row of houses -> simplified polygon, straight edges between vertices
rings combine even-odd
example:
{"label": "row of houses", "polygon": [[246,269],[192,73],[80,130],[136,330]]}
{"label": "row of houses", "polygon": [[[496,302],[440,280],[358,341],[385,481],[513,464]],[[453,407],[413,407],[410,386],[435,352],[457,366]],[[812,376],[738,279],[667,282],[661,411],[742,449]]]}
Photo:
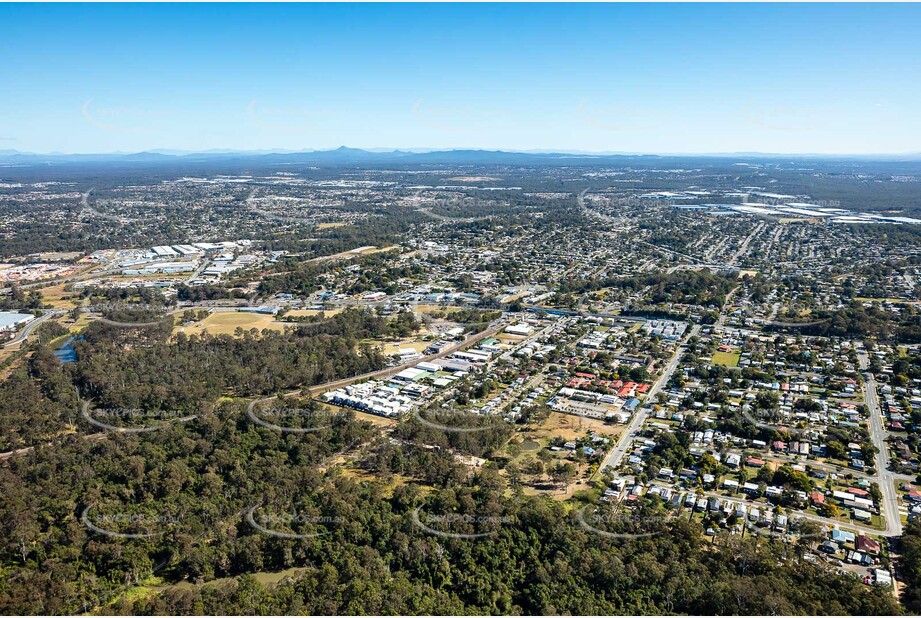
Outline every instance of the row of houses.
{"label": "row of houses", "polygon": [[320,397],[326,402],[367,412],[373,414],[386,417],[396,417],[411,410],[415,399],[408,394],[401,392],[403,389],[378,381],[372,380],[364,383],[351,385],[325,393]]}

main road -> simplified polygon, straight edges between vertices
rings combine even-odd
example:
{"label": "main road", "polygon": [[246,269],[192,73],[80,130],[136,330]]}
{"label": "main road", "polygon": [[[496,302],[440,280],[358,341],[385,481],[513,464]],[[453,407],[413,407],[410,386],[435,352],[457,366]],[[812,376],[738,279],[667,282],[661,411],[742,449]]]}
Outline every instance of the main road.
{"label": "main road", "polygon": [[662,374],[649,391],[644,405],[638,408],[634,414],[630,423],[615,447],[609,452],[598,469],[599,473],[608,467],[617,468],[633,441],[634,436],[639,430],[647,418],[649,409],[646,405],[653,401],[658,393],[666,386],[679,364],[688,340],[692,337],[698,335],[701,329],[700,325],[694,325],[685,337],[677,347]]}
{"label": "main road", "polygon": [[310,387],[289,394],[298,394],[305,390],[312,396],[320,393],[345,387],[356,382],[378,378],[389,378],[405,369],[413,367],[421,362],[429,362],[443,357],[476,344],[483,339],[493,336],[503,329],[507,324],[506,320],[500,319],[490,325],[487,329],[470,335],[463,340],[449,346],[437,353],[418,358],[390,367],[379,370]]}
{"label": "main road", "polygon": [[48,320],[63,314],[66,310],[58,309],[45,310],[43,315],[31,321],[12,339],[4,343],[2,347],[13,346],[23,342],[40,324]]}
{"label": "main road", "polygon": [[881,505],[881,510],[884,515],[887,526],[886,532],[888,536],[900,536],[902,532],[901,518],[898,506],[898,499],[895,486],[896,476],[889,468],[888,446],[886,442],[887,434],[883,423],[882,412],[879,405],[876,383],[874,374],[869,371],[869,360],[865,348],[861,348],[858,352],[859,366],[864,373],[865,381],[865,399],[869,412],[869,427],[871,439],[877,450],[875,466],[877,473],[877,480],[883,497]]}

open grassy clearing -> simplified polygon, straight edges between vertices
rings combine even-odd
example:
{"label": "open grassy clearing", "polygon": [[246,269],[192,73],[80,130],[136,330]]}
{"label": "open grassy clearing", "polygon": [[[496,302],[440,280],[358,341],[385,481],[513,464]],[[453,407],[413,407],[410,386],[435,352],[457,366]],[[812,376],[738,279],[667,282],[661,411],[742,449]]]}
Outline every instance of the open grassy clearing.
{"label": "open grassy clearing", "polygon": [[54,308],[65,309],[70,309],[75,307],[81,302],[80,293],[72,291],[66,291],[65,289],[69,284],[63,283],[39,289],[42,296],[43,302]]}
{"label": "open grassy clearing", "polygon": [[420,353],[427,347],[428,343],[429,342],[410,339],[396,342],[385,342],[371,341],[372,344],[382,346],[384,354],[391,355],[398,354],[403,349],[407,349],[411,348]]}
{"label": "open grassy clearing", "polygon": [[418,314],[443,313],[447,314],[459,309],[460,305],[419,304],[413,307],[413,311]]}
{"label": "open grassy clearing", "polygon": [[370,254],[384,252],[396,249],[399,249],[399,245],[391,245],[384,247],[373,247],[364,250],[359,253],[363,254]]}
{"label": "open grassy clearing", "polygon": [[711,360],[711,365],[719,365],[729,367],[737,367],[742,353],[739,351],[732,351],[730,352],[716,351]]}
{"label": "open grassy clearing", "polygon": [[[617,437],[624,431],[625,425],[608,425],[603,421],[555,412],[551,412],[547,418],[537,426],[530,425],[515,434],[509,443],[514,446],[511,450],[516,453],[511,460],[520,465],[525,460],[537,457],[538,452],[549,447],[553,438],[560,438],[565,441],[574,441],[584,437],[591,431],[609,438],[610,444],[598,448],[613,448],[617,441]],[[558,500],[564,500],[573,496],[576,492],[585,490],[593,469],[592,464],[570,460],[568,451],[552,451],[551,465],[560,462],[572,462],[576,467],[577,473],[574,479],[565,487],[553,484],[547,475],[538,484],[524,484],[523,489],[526,494],[533,495],[543,494]]]}
{"label": "open grassy clearing", "polygon": [[289,311],[284,316],[299,317],[309,317],[318,315],[322,313],[325,317],[331,317],[343,311],[341,307],[324,310],[302,309],[291,310]]}
{"label": "open grassy clearing", "polygon": [[[355,410],[349,408],[348,410],[355,414],[356,419],[368,422],[379,427],[393,427],[397,425],[398,421],[394,418],[390,418]],[[340,411],[345,409],[326,404],[328,407],[336,411]]]}
{"label": "open grassy clearing", "polygon": [[283,332],[287,325],[275,321],[275,316],[271,315],[246,312],[216,312],[209,315],[203,320],[188,326],[177,325],[174,329],[174,334],[182,332],[187,335],[200,334],[206,331],[213,335],[226,334],[233,335],[238,327],[247,330],[254,328],[258,330],[268,329]]}
{"label": "open grassy clearing", "polygon": [[548,418],[537,428],[533,432],[533,439],[539,440],[546,439],[548,443],[554,437],[558,436],[568,441],[583,437],[589,430],[610,437],[616,436],[623,432],[625,426],[608,424],[601,420],[556,412],[551,412]]}

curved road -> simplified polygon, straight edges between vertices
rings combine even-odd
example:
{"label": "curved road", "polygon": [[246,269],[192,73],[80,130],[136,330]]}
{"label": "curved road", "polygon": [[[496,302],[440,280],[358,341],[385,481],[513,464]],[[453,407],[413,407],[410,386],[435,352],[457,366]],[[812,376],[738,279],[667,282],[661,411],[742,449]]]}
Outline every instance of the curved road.
{"label": "curved road", "polygon": [[4,343],[3,347],[15,345],[22,343],[39,325],[48,320],[61,315],[65,313],[66,310],[58,309],[45,310],[43,315],[31,321],[12,339]]}

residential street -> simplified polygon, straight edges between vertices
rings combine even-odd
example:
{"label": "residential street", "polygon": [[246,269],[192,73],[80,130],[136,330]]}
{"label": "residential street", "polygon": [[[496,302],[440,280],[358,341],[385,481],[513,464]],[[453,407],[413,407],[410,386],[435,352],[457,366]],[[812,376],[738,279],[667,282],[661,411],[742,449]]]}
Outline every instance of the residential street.
{"label": "residential street", "polygon": [[898,507],[898,500],[895,487],[896,475],[888,469],[889,460],[888,449],[886,438],[887,434],[878,400],[877,389],[874,375],[867,371],[870,363],[865,349],[861,348],[858,353],[858,357],[861,369],[865,371],[865,391],[866,404],[869,410],[869,426],[871,439],[878,450],[875,465],[877,472],[877,479],[883,496],[881,511],[885,518],[887,525],[886,536],[898,536],[902,534],[902,525]]}
{"label": "residential street", "polygon": [[[886,528],[882,531],[871,527],[854,523],[843,524],[839,521],[811,514],[801,514],[804,518],[831,526],[846,526],[866,533],[891,537],[901,536],[903,528],[900,517],[895,482],[905,475],[896,474],[888,469],[888,453],[884,423],[877,396],[875,377],[868,371],[865,375],[866,381],[866,403],[870,412],[870,432],[872,441],[878,450],[875,466],[877,472],[876,476],[865,475],[866,477],[877,482],[883,495],[883,499],[880,505],[881,513],[886,523]],[[649,415],[649,408],[644,405],[639,408],[615,447],[607,455],[599,468],[599,473],[608,467],[617,469]],[[650,390],[646,402],[654,402],[656,395],[667,383],[678,366],[685,344],[689,338],[699,333],[701,327],[697,324],[687,334],[666,367],[663,373]],[[705,495],[740,503],[747,503],[744,499],[732,498],[713,492],[707,492]],[[861,349],[859,356],[861,369],[865,371],[870,364],[865,351]],[[816,467],[828,470],[837,470],[831,466],[820,465]]]}
{"label": "residential street", "polygon": [[[626,430],[621,436],[617,444],[609,453],[598,468],[599,472],[608,467],[617,467],[632,443],[635,436],[647,418],[649,408],[644,405],[638,408]],[[672,375],[678,366],[688,340],[700,332],[700,325],[695,325],[690,330],[676,350],[662,374],[649,391],[645,402],[653,402],[656,396],[667,384]]]}

